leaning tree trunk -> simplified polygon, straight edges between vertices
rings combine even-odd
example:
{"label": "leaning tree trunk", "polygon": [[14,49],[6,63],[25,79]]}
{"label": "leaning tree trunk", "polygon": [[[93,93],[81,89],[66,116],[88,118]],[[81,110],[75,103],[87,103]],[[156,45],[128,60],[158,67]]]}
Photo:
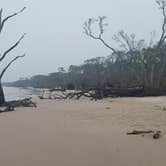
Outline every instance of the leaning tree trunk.
{"label": "leaning tree trunk", "polygon": [[1,81],[0,82],[0,106],[4,104],[5,102],[5,98],[3,89]]}

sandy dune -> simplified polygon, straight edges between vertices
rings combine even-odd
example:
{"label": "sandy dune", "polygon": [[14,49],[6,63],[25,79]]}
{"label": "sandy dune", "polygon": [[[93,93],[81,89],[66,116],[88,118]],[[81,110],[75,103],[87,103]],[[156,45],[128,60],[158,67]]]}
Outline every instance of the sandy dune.
{"label": "sandy dune", "polygon": [[[45,100],[41,101],[37,100],[38,105],[37,109],[28,108],[24,109],[20,108],[14,112],[0,114],[0,165],[5,166],[166,166],[166,135],[166,97],[152,97],[150,98],[125,98],[107,99],[99,102],[85,100],[73,101],[74,100],[60,101],[51,101]],[[162,130],[162,137],[158,140],[153,140],[151,135],[143,137],[139,136],[127,136],[126,133],[134,129],[139,129]]]}

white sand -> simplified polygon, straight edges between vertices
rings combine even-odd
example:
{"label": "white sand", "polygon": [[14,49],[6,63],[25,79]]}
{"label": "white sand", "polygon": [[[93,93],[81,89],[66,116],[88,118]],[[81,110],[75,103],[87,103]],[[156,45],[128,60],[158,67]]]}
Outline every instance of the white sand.
{"label": "white sand", "polygon": [[[154,97],[152,98],[126,98],[108,99],[101,101],[93,101],[83,100],[75,101],[71,100],[63,101],[59,101],[37,100],[38,105],[38,109],[30,108],[20,108],[14,112],[0,114],[0,165],[3,166],[166,166],[166,111],[164,111],[166,107],[166,97]],[[134,129],[149,130],[162,130],[162,137],[158,140],[153,140],[151,135],[143,137],[139,136],[127,136],[126,133]]]}

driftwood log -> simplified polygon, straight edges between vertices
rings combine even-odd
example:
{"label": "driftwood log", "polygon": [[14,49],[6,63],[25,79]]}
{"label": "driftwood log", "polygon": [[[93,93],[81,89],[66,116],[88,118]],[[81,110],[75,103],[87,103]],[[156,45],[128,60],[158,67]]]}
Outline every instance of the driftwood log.
{"label": "driftwood log", "polygon": [[6,106],[8,107],[2,108],[0,109],[0,113],[7,112],[11,112],[15,111],[15,108],[11,106]]}
{"label": "driftwood log", "polygon": [[134,135],[147,134],[154,133],[154,131],[150,130],[146,131],[134,130],[132,132],[128,132],[127,135]]}
{"label": "driftwood log", "polygon": [[26,99],[12,101],[6,102],[0,107],[0,113],[9,112],[15,111],[15,108],[18,107],[37,107],[36,103],[32,101],[32,98],[24,98]]}
{"label": "driftwood log", "polygon": [[159,139],[161,136],[161,131],[155,131],[149,130],[145,131],[137,130],[133,130],[132,132],[128,132],[127,135],[139,135],[152,134],[153,135],[153,139]]}
{"label": "driftwood log", "polygon": [[128,96],[126,97],[133,96],[143,96],[144,88],[142,87],[124,88],[120,88],[104,87],[99,88],[97,87],[96,87],[92,87],[94,88],[82,89],[84,90],[70,92],[64,91],[60,89],[52,89],[44,90],[39,98],[42,99],[70,99],[74,98],[79,99],[82,97],[86,97],[91,99],[92,100],[99,100],[104,98],[113,97],[119,97]]}
{"label": "driftwood log", "polygon": [[30,98],[26,98],[21,100],[16,100],[7,102],[2,106],[11,107],[15,107],[13,108],[18,107],[37,107],[36,103],[32,101],[32,100],[31,96]]}

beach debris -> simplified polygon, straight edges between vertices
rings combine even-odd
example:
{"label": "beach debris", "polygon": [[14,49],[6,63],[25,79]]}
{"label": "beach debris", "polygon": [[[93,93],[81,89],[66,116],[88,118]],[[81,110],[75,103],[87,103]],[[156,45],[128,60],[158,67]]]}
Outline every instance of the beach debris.
{"label": "beach debris", "polygon": [[36,103],[32,101],[32,98],[24,98],[26,99],[18,100],[11,101],[4,103],[5,104],[0,107],[0,113],[9,112],[15,111],[15,108],[18,107],[37,107]]}
{"label": "beach debris", "polygon": [[10,108],[14,107],[12,108],[19,107],[37,107],[36,103],[32,101],[32,97],[28,98],[26,98],[21,100],[17,100],[11,101],[5,103],[4,106],[6,106]]}
{"label": "beach debris", "polygon": [[138,135],[147,134],[154,133],[154,131],[150,130],[145,131],[137,130],[133,130],[132,132],[128,132],[127,135]]}
{"label": "beach debris", "polygon": [[39,98],[43,100],[44,99],[66,99],[66,97],[65,90],[63,89],[58,89],[54,88],[52,89],[48,89],[44,90],[40,96],[38,96]]}
{"label": "beach debris", "polygon": [[161,131],[156,131],[153,136],[153,139],[159,139],[161,135]]}
{"label": "beach debris", "polygon": [[166,111],[166,107],[164,105],[163,110],[164,111]]}
{"label": "beach debris", "polygon": [[161,136],[161,131],[157,131],[147,130],[146,131],[140,130],[133,130],[132,132],[128,132],[127,135],[140,135],[145,136],[145,134],[152,134],[154,140],[155,139],[159,139]]}
{"label": "beach debris", "polygon": [[2,109],[1,107],[0,112],[1,113],[6,112],[10,112],[15,111],[15,108],[12,106],[8,106]]}
{"label": "beach debris", "polygon": [[58,89],[54,88],[52,89],[48,89],[44,90],[40,96],[38,97],[41,99],[71,99],[76,98],[74,99],[79,99],[82,97],[86,97],[92,100],[100,100],[105,98],[112,97],[133,96],[143,96],[143,87],[138,87],[126,88],[122,88],[104,87],[89,87],[91,88],[82,89],[77,91],[75,90],[71,91],[67,91],[63,89]]}

